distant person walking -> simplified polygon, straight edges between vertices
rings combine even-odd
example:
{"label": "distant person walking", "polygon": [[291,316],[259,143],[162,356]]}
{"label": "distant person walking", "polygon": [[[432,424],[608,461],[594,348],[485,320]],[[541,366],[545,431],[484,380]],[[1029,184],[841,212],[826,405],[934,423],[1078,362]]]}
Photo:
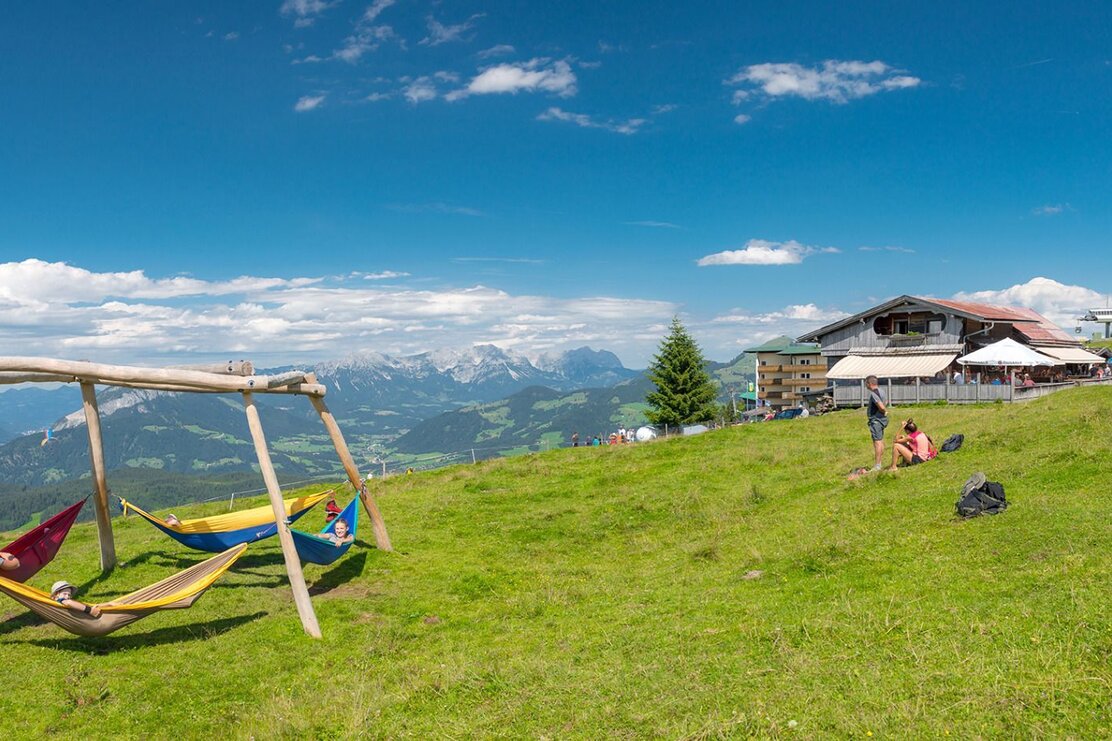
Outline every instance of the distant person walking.
{"label": "distant person walking", "polygon": [[883,468],[884,441],[885,431],[888,424],[887,409],[888,401],[879,387],[878,380],[875,375],[871,375],[866,378],[866,384],[869,394],[868,399],[867,422],[873,444],[875,462],[872,471],[879,471]]}
{"label": "distant person walking", "polygon": [[571,437],[572,447],[579,447],[579,434],[576,430]]}

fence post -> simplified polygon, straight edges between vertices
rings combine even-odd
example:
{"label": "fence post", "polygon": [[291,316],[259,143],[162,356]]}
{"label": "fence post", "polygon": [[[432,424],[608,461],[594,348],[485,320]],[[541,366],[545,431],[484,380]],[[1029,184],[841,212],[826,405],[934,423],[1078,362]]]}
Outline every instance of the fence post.
{"label": "fence post", "polygon": [[472,447],[471,451],[472,463],[475,464],[477,463],[475,452],[475,451]]}
{"label": "fence post", "polygon": [[921,403],[921,378],[918,376],[916,376],[916,404]]}
{"label": "fence post", "polygon": [[[887,382],[887,405],[893,405],[892,386],[892,379],[888,377]],[[864,393],[863,398],[864,400]]]}

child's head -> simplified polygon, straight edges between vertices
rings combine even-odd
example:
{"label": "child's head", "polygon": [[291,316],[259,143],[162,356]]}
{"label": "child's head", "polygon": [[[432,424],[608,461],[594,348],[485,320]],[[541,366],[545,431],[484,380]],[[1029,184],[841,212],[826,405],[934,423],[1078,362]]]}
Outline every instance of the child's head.
{"label": "child's head", "polygon": [[349,531],[349,525],[343,517],[336,520],[334,528],[334,533],[340,538],[346,537]]}
{"label": "child's head", "polygon": [[56,600],[71,599],[76,592],[76,588],[72,585],[65,581],[59,581],[54,583],[51,594],[52,598]]}
{"label": "child's head", "polygon": [[917,431],[917,426],[911,418],[908,418],[903,424],[904,431],[910,434]]}

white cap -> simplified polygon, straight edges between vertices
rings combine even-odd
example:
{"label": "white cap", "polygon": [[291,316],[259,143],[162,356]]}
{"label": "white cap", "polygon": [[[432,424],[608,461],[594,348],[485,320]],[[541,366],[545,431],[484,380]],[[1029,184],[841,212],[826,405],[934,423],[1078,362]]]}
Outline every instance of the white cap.
{"label": "white cap", "polygon": [[52,596],[63,589],[67,588],[76,591],[76,587],[68,582],[63,580],[62,581],[58,581],[53,584],[51,592]]}

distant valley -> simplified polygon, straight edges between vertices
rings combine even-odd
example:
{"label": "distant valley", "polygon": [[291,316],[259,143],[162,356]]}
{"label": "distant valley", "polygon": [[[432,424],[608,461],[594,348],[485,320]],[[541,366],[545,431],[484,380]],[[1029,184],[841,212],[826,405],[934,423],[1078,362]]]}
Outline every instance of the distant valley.
{"label": "distant valley", "polygon": [[[585,436],[643,423],[644,398],[650,385],[643,372],[625,368],[613,353],[584,348],[531,360],[490,345],[458,351],[441,351],[405,357],[368,353],[319,364],[311,369],[328,389],[327,402],[337,417],[357,461],[368,471],[373,461],[387,460],[406,465],[433,454],[477,449],[476,457],[488,457],[561,444],[575,430]],[[187,495],[191,480],[231,480],[256,469],[241,402],[235,395],[192,395],[108,388],[98,394],[105,434],[105,453],[108,470],[137,472],[122,480],[146,486],[161,476],[167,483],[156,497],[164,503],[196,497]],[[0,447],[0,530],[28,512],[28,506],[15,507],[16,493],[46,486],[52,493],[66,482],[88,476],[88,443],[78,389],[65,387],[57,389],[27,388],[0,393],[0,426],[14,436]],[[340,473],[339,465],[319,419],[304,398],[266,395],[258,402],[275,466],[285,481]],[[742,384],[751,365],[743,355],[732,363],[711,365],[716,378],[724,384]],[[50,427],[52,439],[44,443],[43,430]]]}

